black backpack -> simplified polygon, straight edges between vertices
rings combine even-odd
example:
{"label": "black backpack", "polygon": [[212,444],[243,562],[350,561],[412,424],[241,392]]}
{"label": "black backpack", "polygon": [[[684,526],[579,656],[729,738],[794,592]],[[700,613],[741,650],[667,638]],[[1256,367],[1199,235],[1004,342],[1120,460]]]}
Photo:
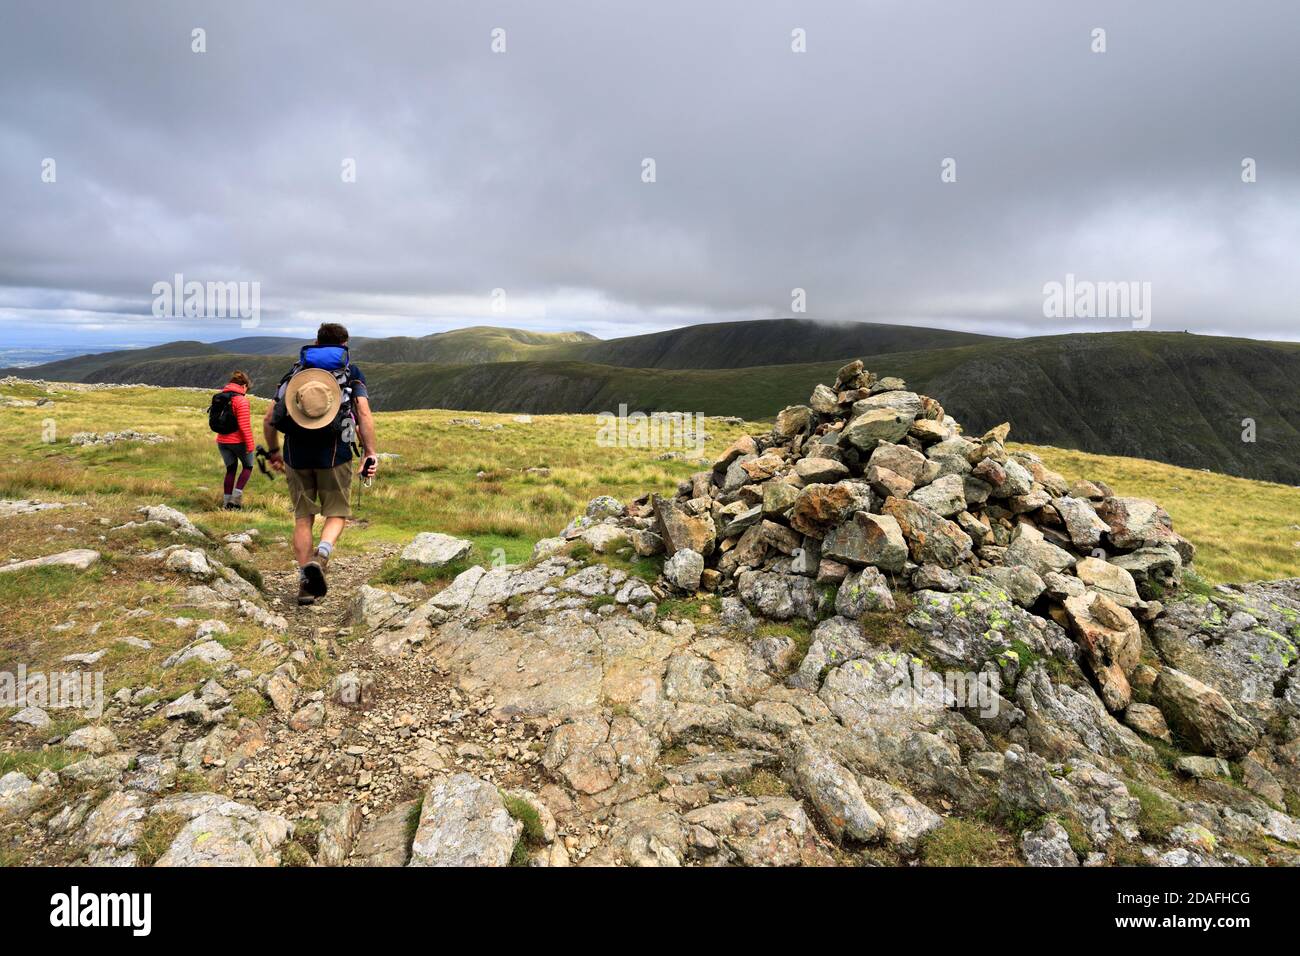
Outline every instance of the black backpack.
{"label": "black backpack", "polygon": [[213,395],[211,401],[209,409],[209,427],[213,432],[223,435],[239,431],[240,426],[232,404],[233,392],[229,391],[223,391]]}

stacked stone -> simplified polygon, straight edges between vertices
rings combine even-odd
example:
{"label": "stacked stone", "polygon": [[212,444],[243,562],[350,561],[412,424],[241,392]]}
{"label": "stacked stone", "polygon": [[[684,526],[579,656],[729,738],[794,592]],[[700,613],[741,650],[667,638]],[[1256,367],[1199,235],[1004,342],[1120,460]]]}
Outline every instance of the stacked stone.
{"label": "stacked stone", "polygon": [[833,384],[816,386],[807,404],[782,409],[770,434],[738,439],[706,469],[682,482],[675,497],[645,496],[617,510],[606,500],[593,518],[572,524],[565,535],[625,536],[643,556],[666,552],[665,581],[677,591],[733,591],[766,618],[816,620],[830,610],[848,617],[894,608],[893,591],[958,591],[976,576],[1004,589],[1015,603],[1052,618],[1072,633],[1084,651],[1108,708],[1122,711],[1132,697],[1127,678],[1136,665],[1141,646],[1139,619],[1152,620],[1162,612],[1158,597],[1179,586],[1182,570],[1193,558],[1193,546],[1173,531],[1169,515],[1154,502],[1117,495],[1102,482],[1068,481],[1031,453],[1007,451],[1008,423],[972,440],[934,398],[911,392],[899,378],[879,378],[855,361],[840,369]]}

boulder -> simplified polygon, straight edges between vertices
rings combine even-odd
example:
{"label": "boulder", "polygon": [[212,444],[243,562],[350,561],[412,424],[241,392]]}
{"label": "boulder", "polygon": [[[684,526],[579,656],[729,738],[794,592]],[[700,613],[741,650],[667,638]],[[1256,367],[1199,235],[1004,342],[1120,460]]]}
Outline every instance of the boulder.
{"label": "boulder", "polygon": [[1089,590],[1082,596],[1066,598],[1064,608],[1072,632],[1084,650],[1087,661],[1100,689],[1102,698],[1109,710],[1116,712],[1124,710],[1133,698],[1127,677],[1137,665],[1141,651],[1141,631],[1132,613],[1103,594]]}
{"label": "boulder", "polygon": [[790,797],[766,796],[762,797],[740,797],[707,804],[683,814],[683,821],[690,826],[691,852],[704,862],[722,865],[735,864],[750,866],[802,866],[825,865],[831,861],[830,856],[819,846],[816,831],[799,800]]}
{"label": "boulder", "polygon": [[693,593],[699,589],[701,577],[705,567],[702,555],[692,549],[680,549],[664,563],[664,577],[678,590]]}
{"label": "boulder", "polygon": [[[155,865],[159,867],[218,867],[279,866],[281,861],[280,848],[294,831],[294,825],[282,817],[220,796],[203,794],[214,798],[210,807],[194,816],[185,824]],[[169,805],[164,801],[152,807],[151,812],[167,812]],[[194,807],[209,806],[206,802]]]}
{"label": "boulder", "polygon": [[868,512],[872,510],[873,498],[870,488],[866,483],[855,481],[841,481],[832,485],[822,484],[812,484],[805,487],[798,495],[790,512],[789,523],[798,532],[816,538],[824,538],[831,529],[847,520],[856,512]]}
{"label": "boulder", "polygon": [[1254,746],[1260,734],[1250,722],[1239,715],[1230,703],[1216,690],[1188,675],[1172,668],[1164,668],[1153,686],[1154,697],[1170,728],[1194,749],[1203,754],[1237,760]]}
{"label": "boulder", "polygon": [[855,777],[829,753],[807,741],[794,745],[793,772],[801,790],[806,794],[833,838],[838,841],[846,838],[861,843],[873,842],[882,835],[885,825],[883,818],[867,801]]}
{"label": "boulder", "polygon": [[817,607],[817,596],[812,580],[801,575],[762,572],[758,571],[745,571],[737,576],[737,593],[746,603],[764,617],[775,620],[787,620],[798,617],[811,622],[816,619]]}
{"label": "boulder", "polygon": [[942,825],[944,818],[906,792],[884,781],[860,776],[858,781],[865,799],[879,814],[883,820],[885,840],[896,850],[907,856],[913,855],[918,851],[925,836]]}
{"label": "boulder", "polygon": [[1080,497],[1063,496],[1052,499],[1052,504],[1064,522],[1072,543],[1079,549],[1090,551],[1100,545],[1102,534],[1110,530],[1108,525],[1100,519],[1090,502]]}
{"label": "boulder", "polygon": [[823,483],[832,484],[838,481],[849,477],[850,473],[849,469],[840,462],[827,458],[810,458],[802,459],[796,463],[795,472],[801,480],[807,483]]}
{"label": "boulder", "polygon": [[1030,568],[1022,566],[994,567],[983,569],[979,575],[1005,590],[1015,603],[1026,608],[1033,606],[1046,589],[1045,581]]}
{"label": "boulder", "polygon": [[504,866],[509,863],[515,844],[523,829],[522,823],[512,818],[506,809],[500,793],[494,785],[465,773],[459,773],[431,785],[425,796],[411,850],[409,866]]}
{"label": "boulder", "polygon": [[1117,604],[1127,608],[1132,608],[1142,603],[1132,575],[1122,567],[1094,557],[1086,557],[1078,560],[1075,567],[1075,574],[1089,588],[1104,595]]}
{"label": "boulder", "polygon": [[361,830],[364,819],[361,806],[345,801],[337,804],[328,804],[319,808],[318,817],[321,827],[317,840],[318,847],[316,861],[321,866],[344,866]]}
{"label": "boulder", "polygon": [[905,437],[912,423],[914,417],[891,407],[868,409],[854,417],[845,427],[843,433],[845,441],[862,450],[870,450],[880,441],[897,442]]}
{"label": "boulder", "polygon": [[945,568],[955,567],[970,557],[972,542],[970,537],[956,524],[917,502],[904,499],[888,498],[883,507],[883,513],[895,519],[908,545],[911,559],[920,564],[932,563]]}
{"label": "boulder", "polygon": [[1126,725],[1144,735],[1158,739],[1168,743],[1172,743],[1172,738],[1164,717],[1159,708],[1152,705],[1140,703],[1131,703],[1124,712],[1123,718]]}
{"label": "boulder", "polygon": [[848,520],[832,529],[823,542],[821,556],[852,565],[870,565],[892,573],[901,573],[908,558],[908,545],[898,521],[891,515],[878,515],[859,510]]}
{"label": "boulder", "polygon": [[46,787],[35,783],[19,771],[11,771],[0,777],[0,822],[10,818],[15,819],[23,817],[42,802],[50,792]]}
{"label": "boulder", "polygon": [[464,559],[469,555],[473,547],[473,542],[436,532],[421,532],[401,551],[401,559],[431,568],[439,568]]}
{"label": "boulder", "polygon": [[822,415],[834,415],[839,411],[840,407],[837,394],[834,390],[823,384],[818,384],[815,388],[809,402],[812,410]]}
{"label": "boulder", "polygon": [[89,549],[73,549],[42,557],[16,562],[0,566],[0,573],[8,573],[33,568],[55,566],[63,566],[70,567],[76,570],[86,570],[98,561],[100,557],[99,552]]}
{"label": "boulder", "polygon": [[653,503],[655,517],[658,522],[658,532],[662,538],[667,554],[671,556],[681,549],[689,549],[706,556],[714,551],[716,531],[712,518],[708,513],[692,514],[682,505],[674,500],[655,496]]}
{"label": "boulder", "polygon": [[39,707],[33,706],[26,706],[7,718],[10,723],[24,724],[38,730],[44,729],[50,725],[51,721],[46,711]]}
{"label": "boulder", "polygon": [[87,751],[93,755],[98,756],[114,751],[118,748],[118,741],[116,736],[109,727],[100,725],[87,725],[71,732],[63,739],[63,746],[70,749]]}
{"label": "boulder", "polygon": [[788,406],[778,413],[772,432],[774,437],[788,439],[804,433],[811,430],[813,417],[812,410],[807,406]]}
{"label": "boulder", "polygon": [[1075,557],[1063,549],[1047,541],[1039,530],[1031,524],[1023,523],[1019,525],[1017,535],[1007,548],[1005,558],[1006,566],[1026,566],[1041,577],[1051,572],[1062,572],[1073,567],[1076,561]]}
{"label": "boulder", "polygon": [[1172,544],[1175,536],[1172,530],[1172,522],[1167,512],[1157,504],[1148,500],[1130,497],[1106,497],[1096,506],[1096,514],[1108,525],[1110,542],[1118,549],[1129,551],[1144,547],[1162,544]]}
{"label": "boulder", "polygon": [[1134,551],[1111,558],[1111,563],[1131,573],[1141,598],[1148,600],[1160,600],[1181,586],[1183,561],[1177,550],[1170,543],[1141,548]]}
{"label": "boulder", "polygon": [[929,484],[915,490],[908,496],[911,500],[929,509],[944,518],[948,518],[966,510],[967,504],[965,496],[965,481],[962,475],[951,474],[938,478]]}
{"label": "boulder", "polygon": [[835,605],[836,613],[848,618],[857,618],[868,612],[894,610],[895,603],[886,580],[879,570],[874,567],[866,567],[848,574],[837,590]]}
{"label": "boulder", "polygon": [[891,443],[880,443],[872,452],[868,460],[868,468],[884,468],[914,485],[919,482],[926,471],[927,460],[926,456],[908,446]]}
{"label": "boulder", "polygon": [[1021,849],[1027,865],[1034,867],[1078,867],[1080,863],[1070,844],[1068,832],[1056,819],[1049,817],[1036,829],[1026,829],[1021,836]]}

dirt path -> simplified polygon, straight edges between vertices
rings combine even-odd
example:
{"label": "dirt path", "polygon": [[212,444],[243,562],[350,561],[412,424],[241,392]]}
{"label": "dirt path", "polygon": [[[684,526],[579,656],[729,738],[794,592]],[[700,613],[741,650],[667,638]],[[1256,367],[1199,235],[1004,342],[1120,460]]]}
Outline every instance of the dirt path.
{"label": "dirt path", "polygon": [[[492,716],[492,699],[464,693],[420,651],[396,659],[375,653],[362,626],[352,624],[351,615],[357,594],[395,550],[389,547],[364,553],[349,552],[344,544],[330,563],[328,596],[309,607],[296,606],[297,576],[293,568],[265,576],[268,601],[290,622],[284,642],[290,653],[273,671],[294,679],[298,688],[292,706],[280,711],[270,707],[246,742],[248,760],[226,774],[222,788],[236,798],[292,818],[314,818],[318,804],[348,801],[360,807],[363,815],[373,820],[418,797],[437,771],[463,769],[503,787],[537,788],[541,782],[537,757],[542,745],[533,728],[520,721]],[[348,706],[337,691],[339,674],[361,688],[359,702]]]}

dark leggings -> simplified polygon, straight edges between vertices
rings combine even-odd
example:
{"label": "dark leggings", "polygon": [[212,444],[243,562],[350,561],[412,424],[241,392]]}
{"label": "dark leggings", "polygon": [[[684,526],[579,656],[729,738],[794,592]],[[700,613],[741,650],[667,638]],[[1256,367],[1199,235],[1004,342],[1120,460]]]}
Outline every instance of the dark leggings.
{"label": "dark leggings", "polygon": [[[218,445],[219,449],[226,466],[226,472],[224,480],[224,494],[228,495],[238,488],[241,492],[251,477],[252,465],[252,454],[237,446]],[[242,462],[243,468],[236,479],[236,471]]]}

